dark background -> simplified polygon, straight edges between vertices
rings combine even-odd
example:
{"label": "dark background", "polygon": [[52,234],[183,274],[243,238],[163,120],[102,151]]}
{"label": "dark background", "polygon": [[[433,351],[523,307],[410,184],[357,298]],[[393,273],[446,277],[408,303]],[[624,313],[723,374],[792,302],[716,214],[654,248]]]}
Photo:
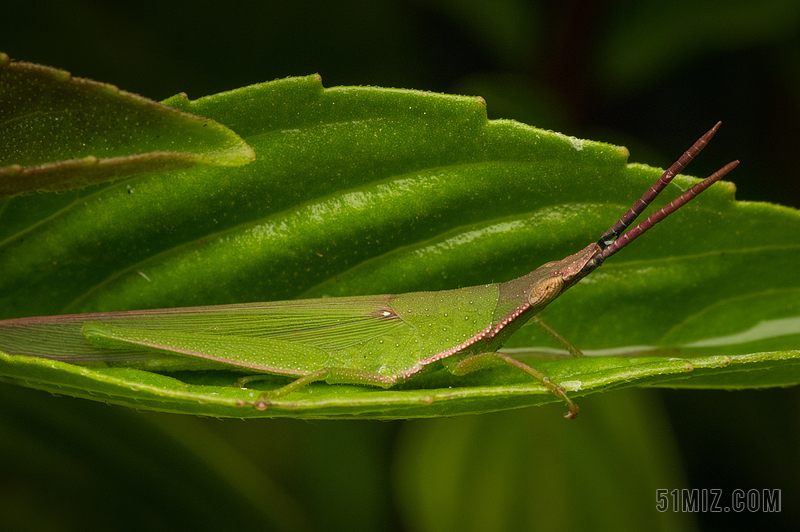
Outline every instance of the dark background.
{"label": "dark background", "polygon": [[682,1],[678,2],[570,1],[557,2],[424,0],[270,1],[217,2],[198,0],[190,4],[148,0],[133,2],[25,2],[5,1],[0,22],[0,46],[13,58],[62,68],[79,76],[104,81],[157,100],[182,92],[194,98],[254,83],[289,76],[321,73],[324,85],[372,85],[484,96],[490,118],[510,118],[579,137],[625,145],[631,150],[631,161],[665,167],[718,119],[725,123],[719,139],[691,168],[691,174],[707,175],[734,157],[743,163],[730,178],[739,186],[739,199],[771,201],[800,206],[800,188],[795,169],[800,161],[798,122],[800,115],[800,12],[793,1],[748,2]]}
{"label": "dark background", "polygon": [[[0,49],[15,59],[50,65],[158,100],[183,91],[193,98],[281,77],[321,73],[324,85],[372,85],[484,96],[490,118],[509,118],[578,137],[624,145],[630,149],[631,161],[666,167],[718,119],[725,124],[713,142],[688,172],[703,177],[734,158],[742,163],[728,178],[737,184],[739,200],[770,201],[800,208],[800,182],[797,169],[800,158],[800,4],[796,0],[755,2],[701,0],[673,2],[584,1],[538,2],[513,1],[401,0],[378,2],[367,0],[310,1],[172,2],[141,0],[134,2],[4,2],[0,16]],[[662,395],[683,459],[690,488],[783,489],[783,513],[768,520],[774,530],[798,525],[800,426],[798,389],[737,392],[709,391],[663,391]],[[743,530],[767,522],[762,514],[699,515],[698,521],[705,530]],[[388,438],[396,429],[379,429]]]}

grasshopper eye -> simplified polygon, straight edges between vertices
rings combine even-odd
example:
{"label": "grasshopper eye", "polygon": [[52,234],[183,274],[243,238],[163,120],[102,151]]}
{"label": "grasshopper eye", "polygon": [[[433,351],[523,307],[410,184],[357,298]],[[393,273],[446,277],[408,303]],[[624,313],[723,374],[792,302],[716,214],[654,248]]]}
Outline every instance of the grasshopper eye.
{"label": "grasshopper eye", "polygon": [[529,294],[528,301],[532,307],[538,307],[546,305],[557,297],[561,292],[564,282],[560,275],[547,277],[535,285]]}

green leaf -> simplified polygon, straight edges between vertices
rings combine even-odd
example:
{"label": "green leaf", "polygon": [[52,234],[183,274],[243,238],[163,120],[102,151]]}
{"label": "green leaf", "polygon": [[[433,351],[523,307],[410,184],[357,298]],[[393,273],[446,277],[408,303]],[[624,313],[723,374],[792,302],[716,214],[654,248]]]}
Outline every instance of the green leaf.
{"label": "green leaf", "polygon": [[[195,166],[191,169],[149,174],[97,188],[57,195],[16,198],[0,203],[0,306],[4,317],[229,303],[309,297],[434,290],[509,280],[552,260],[560,259],[596,240],[662,172],[646,166],[626,164],[627,149],[578,139],[505,120],[487,121],[482,99],[370,87],[323,88],[318,75],[254,85],[192,101],[178,95],[164,102],[182,111],[209,118],[236,131],[256,152],[256,162],[240,167]],[[521,329],[506,347],[566,386],[574,397],[632,385],[741,388],[796,385],[800,380],[800,281],[794,271],[800,257],[800,214],[791,208],[733,201],[733,184],[720,183],[612,259],[548,307],[540,317],[592,357],[552,360],[554,344],[534,326]],[[458,379],[438,370],[389,391],[354,386],[312,385],[286,397],[264,412],[237,405],[287,381],[277,377],[236,388],[237,373],[191,372],[162,375],[132,369],[88,368],[32,358],[0,357],[0,373],[7,382],[139,408],[225,417],[393,418],[442,416],[499,410],[557,401],[538,384],[512,370],[498,369]],[[697,180],[679,175],[657,204],[661,206]],[[687,132],[687,147],[699,132]]]}
{"label": "green leaf", "polygon": [[6,54],[0,53],[0,154],[0,199],[36,191],[63,191],[139,174],[187,168],[200,164],[235,166],[246,164],[254,158],[253,150],[232,131],[211,120],[186,114],[110,85],[71,76],[68,72],[30,63],[12,62]]}

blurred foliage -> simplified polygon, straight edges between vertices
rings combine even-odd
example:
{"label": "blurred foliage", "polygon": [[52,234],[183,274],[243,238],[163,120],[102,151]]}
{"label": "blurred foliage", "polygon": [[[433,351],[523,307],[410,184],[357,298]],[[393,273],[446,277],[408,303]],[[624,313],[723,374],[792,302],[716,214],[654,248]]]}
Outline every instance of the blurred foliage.
{"label": "blurred foliage", "polygon": [[[725,123],[725,146],[693,164],[692,173],[705,176],[735,156],[743,161],[735,173],[739,199],[766,200],[800,207],[798,120],[800,112],[800,6],[795,0],[755,3],[743,2],[545,2],[503,1],[491,3],[418,0],[374,3],[369,1],[236,3],[202,1],[186,4],[147,0],[133,3],[9,1],[0,18],[0,48],[15,58],[53,66],[159,100],[182,91],[195,97],[283,76],[320,72],[329,86],[364,84],[482,95],[489,103],[490,118],[510,118],[573,135],[629,146],[634,161],[666,166],[685,148],[687,131],[702,131],[719,119]],[[441,428],[420,423],[308,423],[286,420],[234,422],[141,413],[5,386],[0,487],[4,525],[8,530],[85,529],[90,508],[107,514],[114,528],[215,528],[215,523],[235,524],[226,497],[244,492],[233,512],[243,524],[277,528],[271,504],[277,502],[291,527],[301,514],[312,529],[428,529],[438,523],[400,471],[425,464],[416,454],[402,454],[404,433],[421,447]],[[669,529],[671,522],[654,523],[655,492],[640,504],[634,494],[652,489],[704,488],[782,489],[783,512],[679,515],[707,529],[797,529],[800,510],[789,502],[800,497],[798,388],[757,392],[673,391],[629,396],[656,426],[665,427],[651,440],[631,439],[615,445],[658,445],[649,463],[685,469],[686,484],[667,476],[637,487],[620,478],[619,488],[631,490],[626,507],[603,506],[608,515],[629,515],[631,505],[651,514],[629,528]],[[564,422],[541,426],[551,442],[568,440],[581,453],[596,448],[597,471],[581,470],[581,485],[591,486],[614,471],[641,468],[626,455],[620,460]],[[452,433],[490,433],[493,424],[517,427],[518,437],[531,439],[532,416],[558,416],[560,406],[450,420]],[[574,508],[592,506],[595,494],[570,488],[537,519],[519,518],[532,528],[561,523]],[[479,520],[495,515],[506,501],[488,496],[478,502],[455,490],[441,517],[458,508]],[[508,446],[478,446],[461,439],[472,451],[455,455],[459,473],[465,477],[490,458],[515,452]],[[637,416],[612,404],[607,423],[618,437],[637,429]],[[531,475],[509,475],[509,466],[498,463],[494,470],[512,493],[527,493]],[[519,460],[550,462],[565,450],[554,442]],[[164,476],[185,483],[142,499]],[[236,485],[206,500],[195,485]],[[130,453],[130,443],[159,476],[150,478]],[[195,463],[199,430],[218,443],[199,445],[206,450]],[[117,437],[103,412],[132,432]],[[584,420],[595,410],[589,397],[582,404]],[[593,520],[595,531],[608,522],[604,515]],[[120,506],[134,494],[141,504]],[[560,466],[556,474],[566,478],[569,469]],[[525,498],[513,507],[525,512]],[[170,519],[157,513],[168,506]],[[264,444],[282,444],[282,452]]]}

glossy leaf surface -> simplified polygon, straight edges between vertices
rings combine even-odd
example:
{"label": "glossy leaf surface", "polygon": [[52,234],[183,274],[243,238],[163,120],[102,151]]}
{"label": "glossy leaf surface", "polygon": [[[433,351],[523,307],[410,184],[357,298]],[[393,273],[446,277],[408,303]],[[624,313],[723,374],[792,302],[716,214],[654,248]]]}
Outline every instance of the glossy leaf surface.
{"label": "glossy leaf surface", "polygon": [[12,62],[6,54],[0,53],[0,198],[40,191],[63,191],[139,174],[185,168],[198,164],[236,166],[248,163],[255,157],[251,148],[232,131],[210,120],[180,112],[143,97],[120,90],[114,86],[72,76],[63,70],[22,62]]}
{"label": "glossy leaf surface", "polygon": [[[3,317],[231,303],[267,300],[437,290],[508,280],[572,253],[598,238],[662,172],[642,165],[627,165],[625,148],[576,139],[505,120],[487,121],[482,99],[360,86],[324,89],[317,75],[260,84],[192,101],[175,96],[164,103],[218,122],[238,133],[256,152],[256,162],[238,168],[204,167],[141,176],[101,187],[54,196],[17,197],[2,204],[0,267]],[[552,356],[552,343],[534,327],[522,328],[506,347],[569,388],[574,396],[629,385],[689,386],[733,388],[794,385],[800,381],[800,282],[794,272],[800,253],[800,214],[785,207],[733,201],[733,185],[719,184],[620,253],[548,307],[540,317],[592,357],[578,360],[529,359],[532,354]],[[263,413],[235,405],[287,380],[252,383],[250,391],[232,387],[239,375],[225,372],[161,375],[130,369],[88,369],[35,358],[2,358],[5,379],[38,388],[142,408],[218,416],[368,417],[372,418],[425,417],[497,410],[555,401],[542,387],[511,371],[495,370],[457,379],[436,371],[392,390],[318,384],[291,395]],[[665,192],[662,205],[695,181],[680,175]],[[687,132],[687,147],[700,132]]]}

